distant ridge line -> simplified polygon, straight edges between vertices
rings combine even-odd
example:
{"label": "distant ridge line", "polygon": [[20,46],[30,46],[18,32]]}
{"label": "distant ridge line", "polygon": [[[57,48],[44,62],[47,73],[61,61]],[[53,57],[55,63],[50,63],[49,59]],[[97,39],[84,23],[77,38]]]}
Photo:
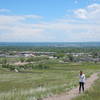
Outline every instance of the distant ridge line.
{"label": "distant ridge line", "polygon": [[100,47],[100,42],[0,42],[0,46],[45,46],[58,47]]}

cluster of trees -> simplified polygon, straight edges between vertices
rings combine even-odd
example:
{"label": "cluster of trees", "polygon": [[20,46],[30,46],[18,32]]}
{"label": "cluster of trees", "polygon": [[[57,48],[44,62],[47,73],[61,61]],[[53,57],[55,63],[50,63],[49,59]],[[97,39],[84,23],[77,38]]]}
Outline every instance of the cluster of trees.
{"label": "cluster of trees", "polygon": [[46,57],[30,57],[26,58],[22,57],[20,59],[21,62],[34,62],[44,60],[48,60],[50,58]]}
{"label": "cluster of trees", "polygon": [[2,68],[6,68],[11,71],[13,71],[18,70],[19,72],[22,71],[29,69],[31,70],[32,69],[41,69],[39,70],[49,69],[49,66],[43,64],[39,64],[35,65],[33,64],[19,65],[20,66],[14,65],[4,64],[3,63]]}
{"label": "cluster of trees", "polygon": [[91,54],[93,58],[98,58],[96,57],[100,58],[100,52],[94,52],[96,51],[92,52]]}
{"label": "cluster of trees", "polygon": [[48,66],[44,64],[32,64],[18,65],[12,65],[8,63],[6,58],[2,58],[0,61],[0,63],[2,67],[2,68],[6,68],[10,70],[10,71],[14,71],[15,69],[19,71],[22,71],[26,69],[49,69],[49,66]]}
{"label": "cluster of trees", "polygon": [[74,53],[72,52],[77,53],[82,53],[80,52],[86,53],[99,52],[100,54],[100,47],[83,47],[85,48],[81,47],[53,47],[43,46],[45,47],[41,46],[33,46],[35,47],[31,46],[0,46],[0,52],[5,53],[6,52],[10,52],[11,55],[15,54],[10,51],[27,51],[42,52],[51,52],[66,53]]}

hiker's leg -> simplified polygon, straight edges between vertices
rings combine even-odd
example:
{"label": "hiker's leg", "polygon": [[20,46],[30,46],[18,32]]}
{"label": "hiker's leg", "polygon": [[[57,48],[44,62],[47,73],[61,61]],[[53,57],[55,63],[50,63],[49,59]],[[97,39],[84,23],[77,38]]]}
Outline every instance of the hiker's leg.
{"label": "hiker's leg", "polygon": [[84,93],[84,82],[82,82],[82,89]]}
{"label": "hiker's leg", "polygon": [[81,91],[81,82],[79,82],[79,94]]}

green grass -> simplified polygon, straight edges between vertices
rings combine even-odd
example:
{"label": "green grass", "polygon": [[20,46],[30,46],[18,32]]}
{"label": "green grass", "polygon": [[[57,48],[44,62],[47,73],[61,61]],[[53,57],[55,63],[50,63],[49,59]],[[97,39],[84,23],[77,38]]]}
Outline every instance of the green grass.
{"label": "green grass", "polygon": [[88,90],[82,95],[78,97],[77,97],[74,99],[72,100],[100,100],[100,76],[99,74],[99,79],[94,83],[93,87],[92,87]]}
{"label": "green grass", "polygon": [[32,70],[27,70],[23,72],[17,73],[9,71],[6,70],[8,69],[0,69],[0,100],[36,100],[37,98],[41,98],[52,95],[56,94],[60,94],[61,93],[69,90],[77,86],[78,84],[78,75],[80,70],[82,70],[86,73],[86,77],[88,77],[93,73],[100,70],[100,64],[88,63],[69,63],[67,64],[46,64],[51,68],[44,70],[36,70],[38,69]]}

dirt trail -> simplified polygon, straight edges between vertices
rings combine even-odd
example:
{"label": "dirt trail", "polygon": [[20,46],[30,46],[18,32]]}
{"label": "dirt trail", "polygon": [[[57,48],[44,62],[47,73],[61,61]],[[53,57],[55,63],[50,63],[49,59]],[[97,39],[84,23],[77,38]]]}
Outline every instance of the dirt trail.
{"label": "dirt trail", "polygon": [[[79,95],[78,90],[80,88],[77,87],[73,89],[68,92],[64,93],[63,94],[51,97],[45,98],[42,100],[72,100],[70,99],[74,98]],[[96,74],[92,74],[86,81],[85,88],[85,90],[89,89],[94,82],[94,81],[98,79],[98,75],[97,74],[99,73],[94,73]]]}

